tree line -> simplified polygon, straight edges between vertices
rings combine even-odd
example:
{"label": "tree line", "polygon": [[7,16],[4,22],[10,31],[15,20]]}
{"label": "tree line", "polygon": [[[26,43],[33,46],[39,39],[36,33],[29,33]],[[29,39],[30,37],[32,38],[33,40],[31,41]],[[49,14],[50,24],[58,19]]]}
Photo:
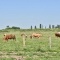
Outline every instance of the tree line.
{"label": "tree line", "polygon": [[6,29],[20,29],[20,27],[12,26],[13,27],[7,26],[6,25]]}
{"label": "tree line", "polygon": [[[48,29],[60,28],[60,25],[55,25],[57,26],[49,24]],[[38,29],[47,29],[46,25],[45,27],[41,24],[40,24]],[[35,24],[34,29],[37,29],[37,26]],[[32,25],[31,28],[32,29],[33,29]]]}
{"label": "tree line", "polygon": [[[39,28],[37,28],[36,24],[34,27],[31,25],[30,29],[47,29],[47,27],[42,25],[41,23],[39,26]],[[59,28],[60,28],[60,25],[55,25],[57,26],[49,24],[48,28],[50,29]],[[5,27],[7,28],[5,29],[20,29],[20,27],[12,26],[11,28],[9,25]]]}

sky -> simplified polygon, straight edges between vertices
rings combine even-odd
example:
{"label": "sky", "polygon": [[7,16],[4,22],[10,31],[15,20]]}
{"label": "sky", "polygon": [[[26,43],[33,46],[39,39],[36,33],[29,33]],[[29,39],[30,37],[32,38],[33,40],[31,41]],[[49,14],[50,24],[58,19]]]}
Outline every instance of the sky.
{"label": "sky", "polygon": [[38,28],[40,23],[41,24],[44,26],[47,26],[47,28],[49,24],[55,25],[60,24],[60,0],[0,0],[0,29],[2,29],[7,28],[5,27],[9,25],[10,27],[13,26],[14,26],[22,28],[30,28],[32,24],[33,27],[36,25]]}

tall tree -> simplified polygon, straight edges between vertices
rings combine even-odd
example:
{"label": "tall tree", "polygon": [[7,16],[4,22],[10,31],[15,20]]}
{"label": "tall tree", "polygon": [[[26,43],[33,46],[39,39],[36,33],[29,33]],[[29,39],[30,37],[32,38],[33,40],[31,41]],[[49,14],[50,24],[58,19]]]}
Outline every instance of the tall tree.
{"label": "tall tree", "polygon": [[36,25],[35,28],[36,29],[37,29]]}
{"label": "tall tree", "polygon": [[32,29],[32,24],[31,26],[31,31]]}
{"label": "tall tree", "polygon": [[49,23],[49,29],[51,29],[51,25]]}
{"label": "tall tree", "polygon": [[42,24],[40,24],[40,30],[42,28]]}
{"label": "tall tree", "polygon": [[52,28],[55,28],[54,24],[53,26],[52,24]]}

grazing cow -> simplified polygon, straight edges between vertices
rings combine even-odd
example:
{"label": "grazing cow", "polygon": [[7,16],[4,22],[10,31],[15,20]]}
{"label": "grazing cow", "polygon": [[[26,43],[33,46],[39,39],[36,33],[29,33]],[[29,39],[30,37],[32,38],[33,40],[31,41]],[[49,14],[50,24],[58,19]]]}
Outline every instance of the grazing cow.
{"label": "grazing cow", "polygon": [[34,34],[30,35],[30,38],[35,37],[39,38],[40,37],[43,35],[38,33],[32,33]]}
{"label": "grazing cow", "polygon": [[56,37],[60,37],[60,32],[56,32],[55,35]]}
{"label": "grazing cow", "polygon": [[8,41],[10,39],[16,40],[16,36],[12,34],[4,34],[4,40]]}

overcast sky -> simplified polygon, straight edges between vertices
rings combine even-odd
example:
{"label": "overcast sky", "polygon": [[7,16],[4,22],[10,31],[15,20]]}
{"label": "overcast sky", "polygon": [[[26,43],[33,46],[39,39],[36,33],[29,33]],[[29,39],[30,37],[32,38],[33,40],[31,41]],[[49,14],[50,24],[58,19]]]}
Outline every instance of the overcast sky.
{"label": "overcast sky", "polygon": [[48,26],[50,24],[55,25],[60,24],[60,0],[0,0],[0,29],[2,29],[6,27],[7,25],[12,26],[16,26],[22,28],[30,28],[31,24],[34,28],[35,24],[38,28],[39,26],[39,24],[43,24],[44,26]]}

